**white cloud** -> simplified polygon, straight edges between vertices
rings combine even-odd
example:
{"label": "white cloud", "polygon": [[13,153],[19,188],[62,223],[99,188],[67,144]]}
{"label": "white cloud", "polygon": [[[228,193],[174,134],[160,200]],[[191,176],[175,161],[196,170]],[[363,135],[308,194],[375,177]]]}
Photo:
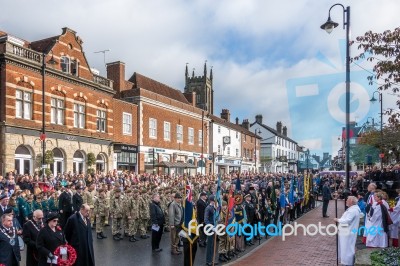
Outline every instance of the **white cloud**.
{"label": "white cloud", "polygon": [[[84,42],[84,50],[91,66],[100,69],[104,75],[103,55],[92,52],[107,49],[112,50],[105,55],[108,62],[118,60],[126,62],[127,78],[135,71],[176,88],[183,90],[185,65],[189,62],[189,69],[195,68],[196,75],[202,74],[204,61],[208,60],[208,66],[214,66],[215,114],[219,115],[221,107],[230,109],[232,120],[237,116],[254,120],[254,115],[262,113],[267,124],[274,126],[278,120],[288,125],[289,135],[291,131],[286,88],[286,80],[293,78],[326,74],[343,69],[337,39],[345,39],[345,32],[342,28],[342,12],[338,6],[332,10],[331,18],[341,24],[330,36],[318,27],[326,21],[330,4],[325,1],[299,0],[295,1],[251,0],[247,1],[235,0],[199,0],[195,1],[175,0],[168,1],[158,0],[141,1],[137,0],[59,1],[55,2],[47,0],[33,3],[26,1],[6,1],[2,2],[1,30],[31,41],[60,34],[61,28],[66,26],[74,29]],[[351,21],[352,39],[368,30],[381,31],[397,27],[400,2],[396,0],[343,0],[344,5],[351,5]],[[316,57],[318,52],[324,54],[338,69],[333,68],[320,62]],[[230,40],[240,40],[246,43],[229,43]],[[387,99],[384,104],[393,104],[393,100]],[[241,46],[232,53],[230,48]],[[352,46],[352,53],[356,54],[356,49]]]}

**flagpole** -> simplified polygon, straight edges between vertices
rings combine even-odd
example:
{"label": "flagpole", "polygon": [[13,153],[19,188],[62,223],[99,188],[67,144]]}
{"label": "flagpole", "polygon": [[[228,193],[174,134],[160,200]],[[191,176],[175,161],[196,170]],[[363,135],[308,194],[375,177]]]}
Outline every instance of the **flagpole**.
{"label": "flagpole", "polygon": [[[338,232],[336,235],[336,261],[338,266],[339,264],[339,260],[338,256],[339,258],[338,249],[339,249],[338,246],[339,245],[338,240]],[[337,196],[335,196],[335,218],[338,218],[337,200]],[[338,225],[338,223],[335,224]]]}
{"label": "flagpole", "polygon": [[192,255],[192,244],[189,240],[190,255],[190,266],[193,266]]}

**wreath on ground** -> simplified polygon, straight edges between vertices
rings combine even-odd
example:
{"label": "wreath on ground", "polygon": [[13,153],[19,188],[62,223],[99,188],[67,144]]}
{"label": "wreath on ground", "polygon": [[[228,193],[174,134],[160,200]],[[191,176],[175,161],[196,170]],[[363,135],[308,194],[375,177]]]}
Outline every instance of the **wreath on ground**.
{"label": "wreath on ground", "polygon": [[[71,246],[67,244],[65,245],[58,246],[54,253],[54,255],[58,257],[57,261],[57,265],[66,266],[72,266],[75,262],[77,258],[77,255],[75,249]],[[66,260],[62,259],[62,257],[60,254],[60,249],[64,247],[67,248],[67,258]]]}

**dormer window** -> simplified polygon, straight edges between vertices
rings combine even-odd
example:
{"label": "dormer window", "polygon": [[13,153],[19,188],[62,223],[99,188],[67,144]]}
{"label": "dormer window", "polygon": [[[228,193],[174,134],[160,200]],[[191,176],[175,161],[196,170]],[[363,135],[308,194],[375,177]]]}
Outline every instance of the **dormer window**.
{"label": "dormer window", "polygon": [[62,72],[76,76],[78,76],[79,72],[78,70],[79,68],[79,62],[75,59],[76,60],[71,60],[69,57],[63,56],[61,58],[61,68]]}
{"label": "dormer window", "polygon": [[61,56],[61,68],[62,72],[66,73],[70,73],[70,59],[67,57],[63,56],[62,58]]}

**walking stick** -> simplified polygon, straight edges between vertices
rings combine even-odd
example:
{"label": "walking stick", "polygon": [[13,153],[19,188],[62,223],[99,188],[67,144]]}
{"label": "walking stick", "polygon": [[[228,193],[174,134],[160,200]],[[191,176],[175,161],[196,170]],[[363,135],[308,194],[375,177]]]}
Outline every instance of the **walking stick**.
{"label": "walking stick", "polygon": [[[338,232],[336,235],[336,261],[338,266],[339,264],[339,256],[338,251],[339,253],[338,248],[339,248],[338,245],[339,245],[338,240]],[[337,194],[335,197],[335,218],[338,218],[337,200]],[[336,225],[338,225],[338,222],[336,222]]]}

